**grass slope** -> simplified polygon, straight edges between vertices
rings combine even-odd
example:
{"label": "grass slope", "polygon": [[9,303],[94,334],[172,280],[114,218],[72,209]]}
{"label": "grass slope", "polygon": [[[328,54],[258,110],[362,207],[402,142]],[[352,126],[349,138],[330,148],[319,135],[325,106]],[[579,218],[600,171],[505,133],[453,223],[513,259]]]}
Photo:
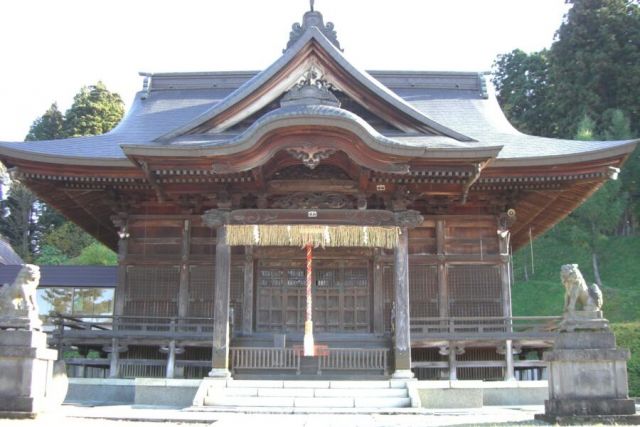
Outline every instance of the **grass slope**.
{"label": "grass slope", "polygon": [[[551,235],[547,234],[536,240],[533,245],[534,273],[532,273],[530,248],[526,247],[514,254],[514,282],[512,289],[513,314],[517,316],[534,315],[561,315],[562,311],[564,291],[561,284],[559,275],[561,264],[578,263],[581,271],[588,283],[594,282],[594,278],[590,252],[584,249],[568,246]],[[605,317],[612,322],[627,322],[640,321],[640,246],[640,237],[614,237],[605,242],[600,260],[600,270],[603,286]],[[525,282],[525,268],[530,280]]]}
{"label": "grass slope", "polygon": [[[628,363],[629,385],[630,396],[640,396],[640,237],[614,237],[605,242],[600,259],[600,272],[603,283],[604,305],[604,315],[611,323],[619,346],[631,349],[631,358]],[[587,282],[592,283],[594,279],[590,253],[584,249],[568,246],[549,233],[533,243],[534,274],[531,267],[531,252],[529,247],[524,248],[514,255],[514,283],[512,287],[513,315],[518,316],[562,315],[564,290],[561,284],[559,275],[561,264],[577,263]],[[530,279],[525,282],[525,268]]]}

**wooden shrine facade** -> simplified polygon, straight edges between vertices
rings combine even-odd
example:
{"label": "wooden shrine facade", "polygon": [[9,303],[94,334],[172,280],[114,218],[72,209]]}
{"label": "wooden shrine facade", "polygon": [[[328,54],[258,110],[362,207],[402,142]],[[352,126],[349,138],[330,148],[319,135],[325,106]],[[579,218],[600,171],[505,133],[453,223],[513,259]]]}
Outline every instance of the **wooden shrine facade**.
{"label": "wooden shrine facade", "polygon": [[[82,357],[67,362],[108,371],[113,376],[138,376],[271,375],[284,372],[410,376],[412,372],[423,378],[511,378],[519,371],[540,369],[544,363],[527,356],[549,346],[554,336],[554,319],[512,317],[510,254],[560,221],[618,172],[638,141],[588,141],[557,140],[521,134],[508,123],[486,86],[484,74],[447,72],[360,71],[343,54],[334,29],[317,11],[309,11],[295,28],[281,57],[261,72],[145,73],[145,82],[123,122],[106,135],[50,141],[0,142],[0,161],[41,198],[120,255],[114,316],[79,319],[61,317],[53,341],[59,346],[78,346]],[[345,245],[314,249],[314,269],[308,277],[302,248],[284,244],[265,246],[252,241],[252,226],[325,227]],[[301,355],[304,321],[312,314],[319,354],[310,361]],[[229,231],[242,224],[247,244],[229,245]],[[391,231],[397,231],[391,246],[376,243]],[[314,303],[311,311],[306,308],[307,283]],[[83,356],[89,349],[99,350],[97,359]]]}

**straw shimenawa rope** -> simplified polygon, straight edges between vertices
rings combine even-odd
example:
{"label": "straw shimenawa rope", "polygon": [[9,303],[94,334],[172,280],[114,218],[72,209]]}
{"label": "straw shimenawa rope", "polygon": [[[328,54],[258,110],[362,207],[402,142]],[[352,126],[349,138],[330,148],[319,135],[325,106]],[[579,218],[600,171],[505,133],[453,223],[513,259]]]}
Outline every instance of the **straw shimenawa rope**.
{"label": "straw shimenawa rope", "polygon": [[397,246],[399,231],[399,227],[361,226],[342,225],[336,226],[314,225],[227,225],[227,243],[232,246],[292,246],[303,247],[308,244],[318,247],[375,247],[392,249]]}

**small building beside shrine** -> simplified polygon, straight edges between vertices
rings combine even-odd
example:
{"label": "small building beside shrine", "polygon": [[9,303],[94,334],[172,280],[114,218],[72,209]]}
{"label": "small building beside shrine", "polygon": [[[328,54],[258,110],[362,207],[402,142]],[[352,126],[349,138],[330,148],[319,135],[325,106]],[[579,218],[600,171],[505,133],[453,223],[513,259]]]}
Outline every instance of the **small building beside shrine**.
{"label": "small building beside shrine", "polygon": [[[509,124],[489,90],[483,72],[362,71],[349,63],[332,25],[312,9],[293,27],[287,47],[271,66],[259,72],[205,72],[144,74],[144,84],[125,119],[108,134],[52,141],[0,142],[0,160],[40,198],[119,254],[119,265],[113,316],[68,316],[51,338],[52,345],[78,350],[71,363],[103,370],[104,376],[201,378],[209,375],[258,378],[314,376],[319,378],[412,377],[424,379],[538,379],[545,375],[540,351],[550,346],[555,335],[553,318],[513,318],[511,310],[511,253],[567,216],[608,179],[613,178],[638,141],[580,141],[551,139],[521,134]],[[304,356],[305,323],[311,319],[314,342],[314,356]]]}

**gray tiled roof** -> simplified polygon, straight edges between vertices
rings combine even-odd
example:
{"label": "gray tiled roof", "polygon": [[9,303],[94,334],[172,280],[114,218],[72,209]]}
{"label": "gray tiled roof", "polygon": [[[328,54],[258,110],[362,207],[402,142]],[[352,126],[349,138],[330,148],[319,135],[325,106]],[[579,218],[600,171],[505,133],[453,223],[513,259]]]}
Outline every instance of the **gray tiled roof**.
{"label": "gray tiled roof", "polygon": [[[115,288],[117,284],[117,266],[55,266],[40,266],[41,277],[39,286],[44,288],[49,287],[80,287],[103,288]],[[9,283],[13,282],[21,267],[20,265],[8,265],[6,266],[0,266],[0,284]]]}
{"label": "gray tiled roof", "polygon": [[[0,265],[18,265],[23,264],[23,261],[19,255],[17,254],[9,243],[0,236]],[[4,282],[0,281],[0,285]]]}
{"label": "gray tiled roof", "polygon": [[[122,146],[157,148],[158,152],[176,147],[187,149],[195,155],[199,154],[193,145],[199,141],[179,136],[191,127],[208,120],[235,103],[257,88],[289,61],[296,50],[313,38],[345,69],[361,82],[396,108],[424,123],[430,123],[443,130],[454,130],[442,136],[391,134],[381,135],[373,130],[360,118],[344,110],[342,115],[333,113],[336,118],[349,120],[367,131],[372,139],[388,145],[405,146],[409,152],[417,148],[434,151],[448,150],[452,153],[498,146],[503,146],[494,165],[516,165],[523,162],[536,164],[559,163],[599,157],[629,153],[637,141],[583,141],[561,140],[531,136],[520,133],[509,124],[492,94],[487,94],[483,75],[475,73],[388,71],[363,72],[352,66],[342,55],[319,31],[312,28],[300,40],[269,68],[262,72],[165,73],[148,75],[151,80],[148,90],[137,93],[131,109],[121,123],[113,130],[105,135],[50,141],[16,142],[0,142],[0,155],[38,159],[50,162],[123,166],[131,165],[123,150]],[[221,154],[232,147],[226,147],[249,137],[248,133],[257,131],[251,126],[243,135],[224,132],[206,136],[201,142],[209,150],[217,149]],[[327,110],[305,115],[314,120],[328,117]],[[268,114],[283,116],[287,111],[280,109]],[[472,141],[461,141],[468,136]]]}

